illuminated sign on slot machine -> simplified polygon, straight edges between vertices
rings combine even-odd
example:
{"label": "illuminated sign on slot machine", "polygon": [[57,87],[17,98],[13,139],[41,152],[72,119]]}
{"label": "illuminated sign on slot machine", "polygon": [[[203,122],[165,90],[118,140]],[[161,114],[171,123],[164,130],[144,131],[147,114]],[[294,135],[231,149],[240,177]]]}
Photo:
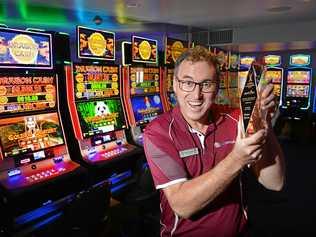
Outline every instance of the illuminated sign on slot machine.
{"label": "illuminated sign on slot machine", "polygon": [[241,95],[241,93],[244,87],[248,73],[250,67],[252,63],[252,62],[256,60],[255,56],[241,56],[240,59],[240,64],[238,74],[238,85],[239,95]]}
{"label": "illuminated sign on slot machine", "polygon": [[32,32],[5,28],[7,29],[2,28],[0,31],[0,68],[24,68],[47,69],[52,69],[53,65],[52,60],[52,44],[51,35],[44,33],[34,33]]}
{"label": "illuminated sign on slot machine", "polygon": [[137,63],[145,63],[156,64],[158,63],[157,50],[158,43],[157,40],[136,36],[132,36],[132,62]]}
{"label": "illuminated sign on slot machine", "polygon": [[106,60],[110,60],[115,61],[115,34],[112,32],[105,31],[88,28],[80,26],[77,26],[77,40],[79,44],[77,50],[78,58],[87,59]]}
{"label": "illuminated sign on slot machine", "polygon": [[301,110],[306,110],[310,107],[312,74],[312,69],[308,66],[310,63],[310,55],[297,54],[290,57],[290,63],[291,67],[288,68],[285,83],[285,89],[283,93],[283,97],[281,107],[286,110],[289,109],[298,111]]}
{"label": "illuminated sign on slot machine", "polygon": [[75,95],[76,99],[103,98],[101,97],[119,96],[119,83],[118,79],[119,75],[119,68],[116,66],[106,66],[90,65],[86,65],[74,64],[74,85]]}
{"label": "illuminated sign on slot machine", "polygon": [[56,105],[56,92],[55,83],[56,79],[54,74],[45,74],[40,74],[32,76],[25,75],[1,74],[0,77],[0,113],[4,114],[8,114],[12,113],[21,112],[33,111],[47,109],[55,109]]}
{"label": "illuminated sign on slot machine", "polygon": [[160,89],[159,84],[160,86],[160,79],[159,68],[153,67],[143,68],[139,67],[139,68],[135,67],[131,67],[130,70],[130,79],[131,95],[140,95],[146,93],[159,93]]}
{"label": "illuminated sign on slot machine", "polygon": [[165,64],[161,86],[161,92],[163,103],[165,110],[169,110],[176,106],[177,103],[175,95],[173,91],[173,83],[174,65],[179,56],[183,53],[188,50],[188,41],[166,37],[165,38],[165,43],[164,62]]}

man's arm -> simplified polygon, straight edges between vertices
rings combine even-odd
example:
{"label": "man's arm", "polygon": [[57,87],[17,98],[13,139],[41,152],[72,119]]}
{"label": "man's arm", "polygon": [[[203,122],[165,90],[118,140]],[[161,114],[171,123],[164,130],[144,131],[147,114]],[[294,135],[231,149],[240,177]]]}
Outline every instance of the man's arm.
{"label": "man's arm", "polygon": [[[258,180],[262,185],[268,189],[277,191],[281,190],[284,184],[285,176],[285,164],[283,152],[279,143],[275,135],[271,124],[271,120],[270,115],[268,115],[267,124],[267,132],[268,130],[267,138],[267,142],[264,148],[263,158],[258,161],[252,166],[255,174]],[[270,85],[265,88],[262,94],[262,98],[261,105],[262,109],[267,111],[276,106],[275,104],[273,92],[273,85]]]}
{"label": "man's arm", "polygon": [[265,188],[276,191],[280,191],[284,186],[285,174],[285,165],[284,156],[281,148],[274,133],[270,127],[269,129],[267,142],[264,148],[263,158],[258,161],[253,165],[253,169],[256,175],[258,180]]}
{"label": "man's arm", "polygon": [[265,141],[265,130],[261,130],[251,136],[243,139],[238,135],[235,145],[231,153],[223,160],[217,164],[214,168],[200,176],[187,181],[169,186],[163,189],[164,192],[173,211],[183,218],[188,218],[203,208],[215,199],[218,195],[224,191],[233,180],[240,172],[244,166],[254,161],[262,156],[262,145]]}

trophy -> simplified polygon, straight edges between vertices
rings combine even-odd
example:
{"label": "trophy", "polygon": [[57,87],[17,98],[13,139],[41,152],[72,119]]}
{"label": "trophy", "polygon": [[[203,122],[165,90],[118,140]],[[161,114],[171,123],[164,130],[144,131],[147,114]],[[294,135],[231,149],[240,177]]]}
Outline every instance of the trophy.
{"label": "trophy", "polygon": [[242,119],[243,131],[246,137],[254,133],[263,128],[264,128],[266,119],[266,113],[263,112],[260,107],[260,102],[261,92],[263,88],[267,83],[264,76],[266,69],[263,65],[253,62],[248,72],[247,77],[244,83],[244,87],[242,89],[240,100],[240,104]]}

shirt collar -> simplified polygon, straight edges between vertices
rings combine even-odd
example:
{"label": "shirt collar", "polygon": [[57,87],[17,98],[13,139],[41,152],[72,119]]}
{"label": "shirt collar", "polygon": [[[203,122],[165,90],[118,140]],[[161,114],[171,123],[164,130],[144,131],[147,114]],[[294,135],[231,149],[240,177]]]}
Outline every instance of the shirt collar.
{"label": "shirt collar", "polygon": [[[224,117],[219,111],[218,106],[214,105],[213,105],[210,110],[210,120],[213,120],[213,121],[210,121],[210,123],[208,127],[206,135],[214,131],[214,130],[219,124],[223,122]],[[174,117],[175,121],[179,126],[182,131],[188,131],[189,126],[190,127],[186,120],[184,118],[182,114],[179,106],[177,105],[172,111],[173,119]],[[213,122],[214,121],[215,121],[215,123]]]}

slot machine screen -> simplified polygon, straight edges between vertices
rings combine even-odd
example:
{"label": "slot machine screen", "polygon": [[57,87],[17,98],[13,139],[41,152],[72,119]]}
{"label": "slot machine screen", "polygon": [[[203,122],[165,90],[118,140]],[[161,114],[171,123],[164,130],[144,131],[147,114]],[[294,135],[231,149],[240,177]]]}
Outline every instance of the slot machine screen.
{"label": "slot machine screen", "polygon": [[307,85],[287,85],[287,91],[286,96],[289,97],[295,97],[308,98],[309,94],[309,86]]}
{"label": "slot machine screen", "polygon": [[51,69],[53,65],[52,54],[52,38],[50,34],[26,31],[6,28],[0,28],[0,68],[26,68],[47,69]]}
{"label": "slot machine screen", "polygon": [[39,114],[35,115],[6,118],[0,120],[0,135],[1,147],[3,158],[13,157],[14,156],[23,157],[23,159],[20,163],[21,165],[27,163],[45,158],[45,153],[43,150],[64,144],[62,129],[58,117],[57,113],[50,113],[46,114]]}
{"label": "slot machine screen", "polygon": [[282,71],[278,70],[280,71],[268,71],[270,70],[266,71],[265,77],[268,78],[272,78],[272,83],[281,83]]}
{"label": "slot machine screen", "polygon": [[177,105],[177,100],[174,92],[171,92],[168,97],[169,101],[173,108],[174,107]]}
{"label": "slot machine screen", "polygon": [[144,96],[136,96],[131,98],[132,105],[135,118],[137,124],[150,122],[152,120],[158,116],[159,114],[163,113],[163,109],[161,100],[159,95],[148,95]]}
{"label": "slot machine screen", "polygon": [[300,84],[309,84],[310,80],[310,71],[288,71],[287,82],[287,83]]}
{"label": "slot machine screen", "polygon": [[90,101],[76,102],[77,109],[80,125],[82,132],[84,138],[88,137],[93,136],[97,134],[106,133],[112,131],[118,130],[126,127],[124,116],[120,99],[103,99],[105,100]]}
{"label": "slot machine screen", "polygon": [[115,61],[115,34],[112,32],[105,31],[78,26],[77,27],[77,46],[78,58],[92,59],[103,60],[110,60]]}

